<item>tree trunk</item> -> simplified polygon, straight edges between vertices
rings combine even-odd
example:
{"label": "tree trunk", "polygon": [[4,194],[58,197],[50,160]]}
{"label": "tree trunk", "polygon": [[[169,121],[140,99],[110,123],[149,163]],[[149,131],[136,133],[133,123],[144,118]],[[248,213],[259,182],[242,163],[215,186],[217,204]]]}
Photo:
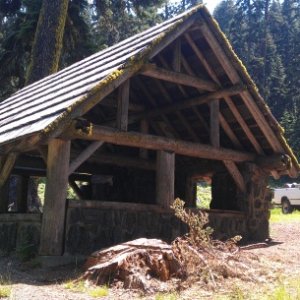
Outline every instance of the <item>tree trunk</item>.
{"label": "tree trunk", "polygon": [[30,84],[51,74],[57,72],[61,53],[66,18],[69,0],[43,0],[36,31],[31,55],[31,59],[26,84]]}

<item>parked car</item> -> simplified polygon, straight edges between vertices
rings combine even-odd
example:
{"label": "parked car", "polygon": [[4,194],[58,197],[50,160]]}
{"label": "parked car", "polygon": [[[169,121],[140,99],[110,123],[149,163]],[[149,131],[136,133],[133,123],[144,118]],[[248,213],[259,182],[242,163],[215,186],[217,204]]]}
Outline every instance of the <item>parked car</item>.
{"label": "parked car", "polygon": [[295,208],[300,208],[300,184],[296,183],[290,183],[292,184],[287,184],[282,188],[278,188],[274,189],[274,196],[273,200],[274,204],[278,204],[281,205],[282,211],[285,214],[291,213],[294,209]]}

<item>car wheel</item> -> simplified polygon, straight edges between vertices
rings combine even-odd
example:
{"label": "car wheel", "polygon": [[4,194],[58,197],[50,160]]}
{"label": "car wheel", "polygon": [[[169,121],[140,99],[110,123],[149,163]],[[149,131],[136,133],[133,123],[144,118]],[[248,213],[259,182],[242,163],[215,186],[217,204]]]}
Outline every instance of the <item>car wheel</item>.
{"label": "car wheel", "polygon": [[288,199],[287,198],[283,198],[285,199],[282,199],[282,213],[284,214],[288,214],[292,212],[292,207]]}

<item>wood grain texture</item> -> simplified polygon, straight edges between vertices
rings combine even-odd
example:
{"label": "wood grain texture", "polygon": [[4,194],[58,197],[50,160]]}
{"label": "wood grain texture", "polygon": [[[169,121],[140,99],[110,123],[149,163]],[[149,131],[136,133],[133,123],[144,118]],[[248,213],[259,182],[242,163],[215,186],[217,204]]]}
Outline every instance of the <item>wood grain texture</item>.
{"label": "wood grain texture", "polygon": [[48,148],[47,171],[47,181],[46,185],[44,209],[41,232],[41,236],[39,254],[41,255],[58,256],[63,254],[64,246],[64,240],[66,201],[68,178],[70,151],[70,141],[67,141],[59,139],[54,139],[49,142]]}

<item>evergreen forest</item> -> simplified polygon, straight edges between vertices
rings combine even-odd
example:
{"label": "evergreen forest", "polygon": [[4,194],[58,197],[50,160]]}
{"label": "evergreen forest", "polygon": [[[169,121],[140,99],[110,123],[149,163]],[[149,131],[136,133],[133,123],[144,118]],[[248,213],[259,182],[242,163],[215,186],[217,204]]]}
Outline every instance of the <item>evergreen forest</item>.
{"label": "evergreen forest", "polygon": [[[222,0],[215,10],[214,16],[230,41],[234,49],[245,65],[271,109],[274,115],[285,129],[287,137],[296,154],[300,155],[300,20],[300,0]],[[203,1],[197,0],[182,0],[178,1],[158,0],[69,0],[68,3],[61,50],[58,65],[59,70],[93,53],[109,46],[133,34],[143,30],[194,6]],[[30,71],[30,64],[39,15],[43,3],[51,0],[0,0],[0,100],[4,99],[27,84]]]}

